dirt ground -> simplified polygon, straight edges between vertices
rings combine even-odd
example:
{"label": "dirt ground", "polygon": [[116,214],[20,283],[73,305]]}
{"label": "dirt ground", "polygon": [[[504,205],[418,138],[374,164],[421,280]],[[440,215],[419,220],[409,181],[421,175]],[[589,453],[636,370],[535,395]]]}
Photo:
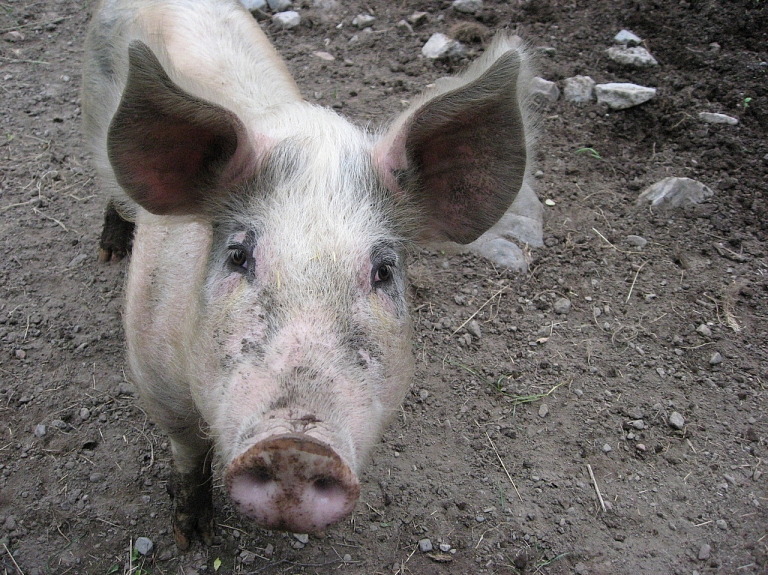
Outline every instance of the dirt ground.
{"label": "dirt ground", "polygon": [[[144,414],[126,378],[121,310],[127,262],[105,266],[95,260],[104,204],[81,138],[79,100],[82,43],[91,8],[73,0],[0,0],[0,254],[0,567],[5,574],[178,574],[210,573],[489,574],[536,573],[621,574],[768,573],[768,64],[768,4],[763,0],[595,0],[487,1],[475,16],[457,13],[448,1],[341,2],[336,9],[302,6],[303,25],[287,32],[263,23],[309,100],[334,107],[358,122],[379,125],[395,115],[421,88],[462,65],[422,59],[420,49],[434,31],[468,39],[472,58],[496,30],[515,30],[540,49],[540,75],[555,82],[580,73],[601,82],[626,81],[659,88],[656,99],[617,113],[593,102],[579,107],[560,100],[543,109],[537,157],[537,192],[555,203],[545,211],[545,248],[531,250],[529,274],[508,274],[475,257],[423,251],[411,263],[418,371],[410,395],[371,458],[354,515],[318,538],[268,532],[238,519],[220,488],[215,493],[219,533],[213,546],[177,552],[170,529],[170,503],[165,487],[171,469],[168,442]],[[697,207],[658,213],[635,202],[641,189],[667,176],[688,176],[711,186],[716,195]],[[642,37],[660,66],[641,70],[621,68],[604,56],[615,34],[625,27]],[[737,126],[704,124],[697,116],[703,110],[739,117]],[[352,28],[353,16],[374,11],[377,18],[370,33]],[[410,31],[396,24],[418,10],[429,12],[426,22]],[[147,557],[129,551],[138,536],[152,539],[155,550]],[[477,320],[482,336],[466,334],[465,320]],[[553,310],[562,297],[571,301],[569,314]],[[632,234],[649,241],[642,250],[626,240]],[[435,549],[422,553],[417,543],[427,537]],[[679,430],[668,423],[674,412],[684,418]],[[331,63],[312,54],[319,50],[336,56]]]}

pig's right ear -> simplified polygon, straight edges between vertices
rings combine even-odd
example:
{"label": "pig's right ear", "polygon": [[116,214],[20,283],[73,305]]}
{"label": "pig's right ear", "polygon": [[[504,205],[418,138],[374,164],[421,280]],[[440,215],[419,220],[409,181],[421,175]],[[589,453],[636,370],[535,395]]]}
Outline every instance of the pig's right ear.
{"label": "pig's right ear", "polygon": [[161,215],[176,215],[197,213],[206,199],[236,180],[255,166],[255,155],[242,122],[230,111],[189,94],[173,83],[150,48],[140,41],[132,41],[129,47],[129,73],[120,104],[110,124],[107,141],[108,156],[118,182],[131,198],[148,211]]}
{"label": "pig's right ear", "polygon": [[525,95],[521,94],[527,75],[524,52],[517,39],[500,36],[483,57],[472,65],[463,76],[439,81],[431,93],[427,94],[400,117],[374,150],[374,157],[386,185],[401,199],[417,206],[421,215],[421,240],[453,241],[464,244],[472,242],[501,218],[521,187],[526,168],[527,150],[526,133],[522,105]]}

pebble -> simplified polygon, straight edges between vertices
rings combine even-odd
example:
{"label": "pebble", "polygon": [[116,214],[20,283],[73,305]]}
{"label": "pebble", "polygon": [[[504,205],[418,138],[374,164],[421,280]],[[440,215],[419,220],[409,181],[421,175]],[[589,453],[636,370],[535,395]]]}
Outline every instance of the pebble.
{"label": "pebble", "polygon": [[699,117],[702,121],[713,124],[719,124],[736,125],[740,122],[737,118],[724,114],[718,113],[700,112]]}
{"label": "pebble", "polygon": [[673,428],[678,430],[682,430],[685,425],[685,421],[683,417],[679,412],[673,411],[670,415],[668,420],[668,424]]}
{"label": "pebble", "polygon": [[89,479],[90,482],[95,483],[101,482],[104,478],[104,474],[99,472],[95,472],[90,474]]}
{"label": "pebble", "polygon": [[707,198],[713,196],[714,192],[708,187],[699,181],[684,177],[667,177],[653,184],[641,192],[636,203],[650,202],[653,207],[662,208],[674,208],[698,204]]}
{"label": "pebble", "polygon": [[711,357],[709,361],[709,362],[712,366],[720,364],[723,360],[722,355],[718,352],[714,352]]}
{"label": "pebble", "polygon": [[69,263],[67,267],[69,268],[73,268],[87,260],[90,257],[86,254],[80,254],[76,256],[69,262]]}
{"label": "pebble", "polygon": [[451,548],[450,544],[444,543],[440,543],[439,546],[440,551],[445,553],[449,552]]}
{"label": "pebble", "polygon": [[728,525],[726,521],[722,519],[718,519],[715,523],[718,528],[724,531],[728,529]]}
{"label": "pebble", "polygon": [[267,0],[267,3],[273,12],[285,12],[290,8],[292,4],[292,0]]}
{"label": "pebble", "polygon": [[629,425],[635,429],[639,430],[643,430],[646,426],[643,420],[641,419],[637,419],[639,420],[634,420],[629,422]]}
{"label": "pebble", "polygon": [[479,340],[482,336],[481,329],[479,323],[475,320],[472,320],[466,327],[467,332]]}
{"label": "pebble", "polygon": [[647,449],[646,445],[641,443],[639,443],[635,446],[638,451],[645,452]]}
{"label": "pebble", "polygon": [[698,559],[701,560],[706,560],[710,558],[711,552],[711,548],[709,544],[703,544],[700,548],[698,554]]}
{"label": "pebble", "polygon": [[548,415],[549,411],[548,405],[543,403],[540,407],[538,411],[538,413],[539,417],[544,418]]}
{"label": "pebble", "polygon": [[530,93],[532,97],[541,99],[547,102],[555,102],[559,99],[560,91],[555,83],[539,77],[534,77],[530,85]]}
{"label": "pebble", "polygon": [[134,547],[140,554],[145,556],[150,554],[152,552],[154,545],[150,539],[146,537],[138,537],[134,543]]}
{"label": "pebble", "polygon": [[419,398],[421,401],[425,401],[429,396],[429,391],[425,389],[421,389],[419,392]]}
{"label": "pebble", "polygon": [[307,534],[300,534],[294,533],[293,535],[296,540],[305,545],[308,543],[309,539],[309,535]]}
{"label": "pebble", "polygon": [[623,29],[613,38],[616,43],[623,44],[629,46],[634,46],[642,43],[642,39],[629,30]]}
{"label": "pebble", "polygon": [[343,558],[342,558],[344,562],[349,562],[353,559],[352,558],[351,554],[344,554]]}
{"label": "pebble", "polygon": [[240,0],[241,4],[248,10],[251,11],[260,10],[264,10],[267,4],[266,0]]}
{"label": "pebble", "polygon": [[22,360],[26,358],[26,353],[24,350],[18,349],[14,351],[14,355],[16,359]]}
{"label": "pebble", "polygon": [[16,529],[17,525],[17,523],[14,515],[8,515],[5,520],[3,524],[4,528],[8,531],[12,531]]}
{"label": "pebble", "polygon": [[361,29],[372,26],[376,19],[375,17],[369,14],[359,14],[353,18],[352,23],[356,27]]}
{"label": "pebble", "polygon": [[407,17],[407,22],[413,26],[418,26],[425,23],[427,20],[428,14],[425,12],[415,12]]}
{"label": "pebble", "polygon": [[645,68],[659,65],[658,62],[645,48],[638,46],[632,47],[618,46],[614,46],[605,50],[608,58],[621,65],[638,68]]}
{"label": "pebble", "polygon": [[563,92],[565,100],[574,103],[583,103],[592,100],[594,96],[594,90],[596,83],[591,77],[579,75],[565,79]]}
{"label": "pebble", "polygon": [[285,11],[273,15],[272,22],[276,25],[284,29],[291,29],[297,27],[301,22],[301,17],[296,11]]}
{"label": "pebble", "polygon": [[708,338],[712,336],[712,332],[710,328],[705,324],[702,324],[697,327],[696,332]]}
{"label": "pebble", "polygon": [[598,84],[594,87],[598,103],[604,103],[613,109],[625,109],[639,105],[648,101],[656,96],[656,89],[642,86],[630,83],[607,83],[605,84]]}
{"label": "pebble", "polygon": [[561,298],[555,301],[553,308],[557,314],[568,314],[571,310],[572,305],[570,300],[567,298]]}
{"label": "pebble", "polygon": [[612,451],[612,448],[610,444],[607,443],[602,446],[602,450],[604,453],[608,453]]}
{"label": "pebble", "polygon": [[477,12],[482,9],[482,0],[453,0],[452,6],[456,11],[464,13],[473,14]]}
{"label": "pebble", "polygon": [[90,415],[90,412],[88,408],[81,408],[79,412],[79,415],[81,419],[85,421],[85,420],[89,419]]}
{"label": "pebble", "polygon": [[419,548],[420,551],[425,553],[433,550],[433,546],[429,538],[425,538],[420,540],[419,540],[418,544]]}
{"label": "pebble", "polygon": [[316,51],[318,52],[313,52],[313,55],[325,61],[335,61],[335,57],[329,53],[324,51]]}
{"label": "pebble", "polygon": [[43,424],[39,424],[34,427],[33,434],[37,437],[42,437],[46,435],[47,427]]}
{"label": "pebble", "polygon": [[627,243],[640,249],[644,248],[648,242],[644,237],[636,235],[628,235],[626,238]]}
{"label": "pebble", "polygon": [[441,33],[434,33],[422,48],[422,54],[429,59],[440,59],[460,56],[467,51],[462,44]]}

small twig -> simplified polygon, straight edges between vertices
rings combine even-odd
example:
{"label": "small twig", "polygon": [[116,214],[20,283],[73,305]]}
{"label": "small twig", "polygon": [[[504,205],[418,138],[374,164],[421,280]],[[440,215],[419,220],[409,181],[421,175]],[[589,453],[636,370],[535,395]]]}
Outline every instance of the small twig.
{"label": "small twig", "polygon": [[38,64],[49,65],[49,62],[37,60],[17,59],[0,56],[0,60],[4,60],[13,63],[23,63]]}
{"label": "small twig", "polygon": [[603,512],[607,511],[603,498],[601,494],[596,480],[592,469],[590,464],[586,464],[596,492],[600,502]]}
{"label": "small twig", "polygon": [[43,213],[39,210],[37,208],[33,208],[33,212],[41,216],[54,222],[60,226],[62,227],[62,228],[65,232],[69,232],[69,231],[65,225],[60,221],[55,218],[54,218]]}
{"label": "small twig", "polygon": [[24,575],[23,571],[15,560],[13,556],[8,548],[4,542],[3,546],[6,552],[10,558],[16,569],[20,575]]}
{"label": "small twig", "polygon": [[616,246],[611,243],[608,239],[595,228],[593,226],[592,230],[601,238],[612,248],[617,251],[620,251]]}
{"label": "small twig", "polygon": [[628,302],[630,298],[637,279],[641,270],[647,262],[643,262],[638,269],[636,273],[631,286],[627,297],[624,304],[628,303]]}
{"label": "small twig", "polygon": [[485,434],[495,453],[510,482],[515,490],[516,493],[521,502],[524,502],[513,480],[497,450],[495,445],[487,431],[486,430]]}
{"label": "small twig", "polygon": [[457,328],[452,333],[453,336],[457,333],[467,324],[487,305],[503,292],[511,286],[507,285],[499,290],[484,303],[472,314]]}

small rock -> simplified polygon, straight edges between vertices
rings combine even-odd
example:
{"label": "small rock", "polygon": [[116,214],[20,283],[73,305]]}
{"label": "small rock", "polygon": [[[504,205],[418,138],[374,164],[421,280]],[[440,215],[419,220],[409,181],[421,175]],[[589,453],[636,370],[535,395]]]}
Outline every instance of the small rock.
{"label": "small rock", "polygon": [[574,103],[584,103],[592,100],[594,96],[594,90],[596,83],[590,76],[575,76],[564,79],[564,87],[563,92],[565,100]]}
{"label": "small rock", "polygon": [[267,3],[266,0],[240,0],[241,4],[248,10],[252,12],[255,11],[263,11],[266,7]]}
{"label": "small rock", "polygon": [[617,43],[629,46],[634,46],[642,43],[642,39],[629,30],[622,30],[614,36],[614,41]]}
{"label": "small rock", "polygon": [[708,338],[712,336],[712,332],[710,328],[705,324],[702,324],[697,327],[696,332]]}
{"label": "small rock", "polygon": [[709,361],[709,362],[712,366],[720,364],[723,360],[722,355],[718,352],[714,352],[711,357]]}
{"label": "small rock", "polygon": [[534,77],[530,86],[530,93],[533,98],[539,99],[548,102],[556,102],[560,95],[560,91],[555,83],[539,77]]}
{"label": "small rock", "polygon": [[542,403],[539,409],[538,413],[539,417],[544,418],[548,415],[549,411],[548,405],[543,403]]}
{"label": "small rock", "polygon": [[647,449],[645,444],[639,443],[635,446],[637,450],[641,452],[645,452]]}
{"label": "small rock", "polygon": [[269,543],[268,543],[264,549],[263,553],[265,557],[270,557],[272,556],[274,552],[274,548],[273,544]]}
{"label": "small rock", "polygon": [[418,26],[424,24],[427,20],[427,16],[428,16],[426,12],[415,12],[407,17],[407,22],[413,26]]}
{"label": "small rock", "polygon": [[422,48],[422,54],[426,57],[432,59],[455,58],[460,57],[466,53],[466,49],[461,43],[456,41],[441,33],[434,33]]}
{"label": "small rock", "polygon": [[474,337],[479,340],[482,336],[481,328],[479,324],[476,320],[472,320],[466,327],[467,332],[471,334]]}
{"label": "small rock", "polygon": [[709,544],[703,544],[700,548],[698,554],[698,559],[701,560],[706,560],[710,558],[711,552],[711,548]]}
{"label": "small rock", "polygon": [[424,553],[433,551],[433,547],[431,542],[429,538],[425,538],[420,540],[419,540],[418,544],[419,548],[420,551]]}
{"label": "small rock", "polygon": [[634,420],[629,422],[629,425],[633,428],[639,430],[644,430],[646,426],[643,420],[641,419],[637,419],[639,420]]}
{"label": "small rock", "polygon": [[699,117],[702,121],[713,124],[721,124],[736,125],[740,122],[737,118],[724,114],[718,113],[700,112]]}
{"label": "small rock", "polygon": [[301,21],[300,15],[294,11],[285,11],[273,15],[272,22],[276,25],[284,29],[291,29],[300,25]]}
{"label": "small rock", "polygon": [[670,414],[668,421],[668,424],[673,428],[678,430],[682,430],[685,425],[685,421],[682,415],[675,411]]}
{"label": "small rock", "polygon": [[642,249],[646,246],[648,242],[644,237],[636,235],[628,235],[626,238],[627,243],[640,249]]}
{"label": "small rock", "polygon": [[453,0],[452,6],[456,11],[464,13],[473,14],[477,12],[482,9],[482,0]]}
{"label": "small rock", "polygon": [[595,91],[598,103],[604,103],[613,109],[625,109],[639,105],[648,101],[656,96],[656,89],[637,85],[630,83],[608,83],[604,84],[596,84]]}
{"label": "small rock", "polygon": [[16,349],[14,352],[14,357],[19,360],[24,360],[26,357],[26,353],[25,351],[20,349]]}
{"label": "small rock", "polygon": [[429,391],[425,389],[421,389],[419,392],[419,398],[422,402],[426,400],[429,396]]}
{"label": "small rock", "polygon": [[352,557],[351,554],[344,554],[343,558],[341,559],[345,562],[349,562],[352,561]]}
{"label": "small rock", "polygon": [[450,544],[444,543],[440,543],[439,546],[440,551],[445,553],[449,552],[451,548]]}
{"label": "small rock", "polygon": [[4,35],[4,39],[9,42],[14,43],[25,40],[24,34],[18,31],[14,30],[10,31]]}
{"label": "small rock", "polygon": [[10,531],[8,532],[15,530],[17,526],[17,523],[14,515],[8,515],[5,520],[3,524],[5,530]]}
{"label": "small rock", "polygon": [[240,554],[240,558],[243,564],[249,565],[254,563],[257,557],[255,553],[247,550],[243,550]]}
{"label": "small rock", "polygon": [[150,555],[152,551],[154,546],[152,541],[146,537],[138,537],[134,543],[134,547],[138,553],[145,556]]}
{"label": "small rock", "polygon": [[685,177],[667,177],[643,190],[638,198],[637,203],[650,202],[653,207],[662,208],[674,208],[699,204],[705,199],[714,195],[713,191],[701,182]]}
{"label": "small rock", "polygon": [[90,473],[89,480],[92,483],[96,483],[100,482],[104,480],[104,474],[99,472]]}
{"label": "small rock", "polygon": [[288,11],[292,4],[292,0],[267,0],[267,3],[272,11],[278,13]]}
{"label": "small rock", "polygon": [[715,523],[718,528],[724,531],[728,529],[728,525],[726,521],[722,519],[718,519]]}
{"label": "small rock", "polygon": [[324,51],[316,51],[318,52],[313,52],[313,55],[323,60],[328,61],[334,61],[335,57],[329,53]]}
{"label": "small rock", "polygon": [[607,443],[602,446],[602,450],[604,453],[608,453],[612,451],[612,448],[610,444]]}
{"label": "small rock", "polygon": [[375,17],[369,14],[359,14],[353,18],[352,23],[356,27],[361,29],[372,26],[376,19]]}
{"label": "small rock", "polygon": [[567,298],[560,298],[556,300],[553,306],[554,310],[557,314],[567,314],[571,311],[572,305],[571,301]]}
{"label": "small rock", "polygon": [[626,66],[638,68],[643,68],[657,66],[659,62],[644,48],[639,46],[631,47],[615,46],[607,49],[607,57],[617,63]]}
{"label": "small rock", "polygon": [[43,424],[40,424],[36,425],[33,431],[34,436],[38,437],[42,437],[46,435],[47,429],[45,425]]}
{"label": "small rock", "polygon": [[308,543],[309,539],[309,535],[307,534],[300,534],[294,533],[293,535],[296,540],[305,545]]}
{"label": "small rock", "polygon": [[89,419],[90,415],[90,412],[88,408],[81,408],[79,412],[79,415],[81,419],[85,421],[85,420]]}

